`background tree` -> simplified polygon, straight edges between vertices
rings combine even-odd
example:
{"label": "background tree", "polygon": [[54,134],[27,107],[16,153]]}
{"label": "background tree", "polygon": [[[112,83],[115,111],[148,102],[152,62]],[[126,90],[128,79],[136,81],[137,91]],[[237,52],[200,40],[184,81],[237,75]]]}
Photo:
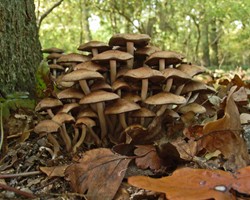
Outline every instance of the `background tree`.
{"label": "background tree", "polygon": [[38,33],[36,25],[34,0],[24,0],[20,1],[0,1],[0,67],[0,90],[5,93],[11,93],[14,91],[28,91],[32,93],[34,92],[35,72],[36,68],[39,64],[42,58],[41,53],[41,46],[38,37]]}

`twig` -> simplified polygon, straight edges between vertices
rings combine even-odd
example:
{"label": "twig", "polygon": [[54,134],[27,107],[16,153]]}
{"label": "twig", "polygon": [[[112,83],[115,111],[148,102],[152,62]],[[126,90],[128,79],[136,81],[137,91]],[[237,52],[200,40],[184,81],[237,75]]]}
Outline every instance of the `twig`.
{"label": "twig", "polygon": [[53,10],[55,8],[59,6],[63,1],[64,0],[60,0],[57,2],[50,8],[44,13],[42,14],[37,23],[38,30],[39,30],[42,22]]}
{"label": "twig", "polygon": [[33,198],[31,199],[36,198],[36,196],[30,193],[16,189],[16,188],[6,185],[5,185],[1,183],[0,184],[0,188],[10,191],[16,192],[15,193],[27,198]]}
{"label": "twig", "polygon": [[35,175],[43,173],[39,171],[31,171],[33,172],[28,172],[13,174],[0,174],[0,179],[10,178],[21,177],[30,176]]}

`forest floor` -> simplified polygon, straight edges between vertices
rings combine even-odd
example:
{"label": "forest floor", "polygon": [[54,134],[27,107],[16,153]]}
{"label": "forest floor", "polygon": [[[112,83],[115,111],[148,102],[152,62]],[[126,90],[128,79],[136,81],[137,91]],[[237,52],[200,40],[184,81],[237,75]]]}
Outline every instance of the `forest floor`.
{"label": "forest floor", "polygon": [[[3,124],[5,136],[4,143],[2,147],[2,151],[0,163],[0,199],[30,199],[53,200],[59,200],[68,199],[72,200],[83,199],[87,199],[84,194],[75,193],[70,185],[69,181],[65,180],[65,176],[64,174],[65,168],[77,160],[81,158],[81,152],[85,152],[93,148],[86,145],[81,146],[75,154],[68,153],[62,148],[60,155],[55,159],[51,159],[51,154],[47,139],[45,135],[37,135],[33,130],[35,126],[43,117],[31,109],[23,108],[19,108],[12,112],[8,119],[5,119]],[[162,200],[166,199],[162,193],[152,192],[148,190],[138,189],[128,184],[125,177],[136,175],[143,175],[157,177],[165,176],[171,174],[174,170],[161,173],[162,172],[154,173],[149,169],[144,170],[136,168],[135,164],[131,164],[119,189],[115,199],[117,200],[130,199],[136,200],[143,199],[155,199]],[[250,151],[250,123],[242,125],[249,153]],[[199,168],[200,166],[194,160],[173,168],[177,168],[186,166],[194,168]],[[56,167],[61,166],[51,171],[51,167]],[[248,115],[250,112],[250,108],[248,103]],[[249,77],[245,80],[250,80],[248,73]],[[247,83],[249,88],[249,83]]]}

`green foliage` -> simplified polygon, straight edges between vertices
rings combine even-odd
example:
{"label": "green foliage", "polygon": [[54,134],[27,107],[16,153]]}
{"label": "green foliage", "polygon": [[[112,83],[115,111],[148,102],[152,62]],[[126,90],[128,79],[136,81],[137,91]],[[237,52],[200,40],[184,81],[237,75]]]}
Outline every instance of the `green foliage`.
{"label": "green foliage", "polygon": [[25,92],[17,92],[15,93],[6,95],[6,98],[0,97],[0,104],[1,108],[2,116],[3,119],[7,119],[10,115],[10,111],[14,111],[19,108],[23,108],[34,109],[35,105],[35,100],[31,99],[29,99],[29,93]]}
{"label": "green foliage", "polygon": [[[149,34],[152,38],[152,44],[166,50],[174,50],[184,53],[188,60],[202,65],[202,59],[205,47],[201,44],[205,36],[202,31],[205,23],[209,28],[208,33],[209,43],[208,45],[210,56],[216,53],[219,61],[219,65],[246,66],[250,66],[250,52],[249,48],[250,42],[250,4],[249,0],[213,0],[209,1],[199,0],[123,0],[119,1],[109,0],[64,0],[63,3],[45,18],[40,29],[40,38],[43,48],[54,46],[62,48],[69,52],[75,52],[80,43],[88,42],[89,38],[106,42],[115,33],[133,32]],[[37,7],[37,17],[39,17],[58,0],[49,1],[41,0],[35,0]],[[216,41],[218,50],[217,54],[212,47]]]}

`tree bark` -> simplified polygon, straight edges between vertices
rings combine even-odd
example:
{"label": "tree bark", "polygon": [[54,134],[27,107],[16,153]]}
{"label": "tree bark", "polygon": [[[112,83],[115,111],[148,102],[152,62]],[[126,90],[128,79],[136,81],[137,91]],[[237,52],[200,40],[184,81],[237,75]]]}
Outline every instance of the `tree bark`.
{"label": "tree bark", "polygon": [[204,20],[203,24],[202,25],[201,41],[202,47],[202,64],[205,66],[210,66],[210,61],[209,44],[209,25],[207,21],[208,20]]}
{"label": "tree bark", "polygon": [[210,35],[211,45],[212,52],[211,57],[211,64],[214,66],[219,66],[218,53],[218,47],[219,39],[218,30],[217,26],[216,19],[213,19],[211,22],[211,31]]}
{"label": "tree bark", "polygon": [[38,30],[36,25],[35,12],[35,6],[33,0],[21,0],[16,1],[0,1],[0,70],[0,90],[5,93],[11,93],[15,91],[27,91],[34,95],[35,81],[35,72],[41,60],[42,60],[41,47],[38,36]]}

